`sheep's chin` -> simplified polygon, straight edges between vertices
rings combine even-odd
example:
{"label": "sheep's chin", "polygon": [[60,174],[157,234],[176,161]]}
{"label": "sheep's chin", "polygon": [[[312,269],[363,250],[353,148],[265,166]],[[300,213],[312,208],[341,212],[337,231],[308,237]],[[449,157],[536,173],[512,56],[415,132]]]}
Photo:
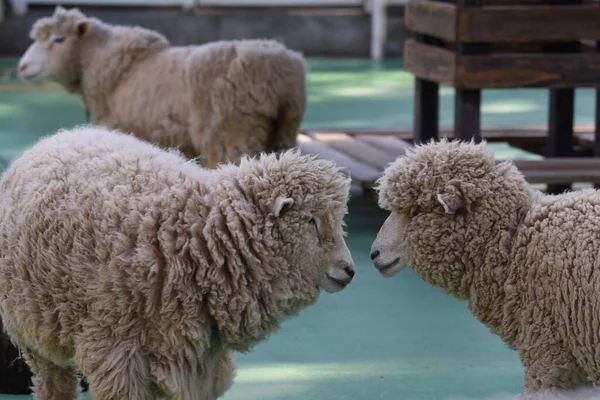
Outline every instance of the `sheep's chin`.
{"label": "sheep's chin", "polygon": [[405,263],[400,260],[399,260],[389,265],[385,266],[379,269],[380,274],[384,277],[387,278],[393,277],[405,268]]}
{"label": "sheep's chin", "polygon": [[326,292],[331,294],[334,293],[342,291],[347,285],[326,275],[322,280],[320,285]]}
{"label": "sheep's chin", "polygon": [[43,71],[41,68],[33,66],[25,69],[24,71],[19,71],[18,76],[21,81],[28,83],[39,83],[44,81],[44,76]]}

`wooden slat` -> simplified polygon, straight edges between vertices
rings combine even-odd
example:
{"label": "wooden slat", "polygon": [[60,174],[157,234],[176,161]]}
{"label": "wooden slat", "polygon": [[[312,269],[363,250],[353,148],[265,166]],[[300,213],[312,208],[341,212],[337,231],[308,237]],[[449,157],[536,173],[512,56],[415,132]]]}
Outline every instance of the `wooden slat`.
{"label": "wooden slat", "polygon": [[546,158],[542,160],[514,160],[513,162],[517,168],[525,170],[550,171],[555,171],[560,170],[564,171],[583,170],[588,170],[596,173],[600,178],[600,158],[585,157],[577,158],[572,157],[556,158],[550,157],[552,158]]}
{"label": "wooden slat", "polygon": [[405,70],[420,78],[452,86],[455,80],[455,74],[456,56],[453,52],[431,45],[420,43],[412,39],[406,39],[404,45],[404,59],[403,61]]}
{"label": "wooden slat", "polygon": [[[500,141],[521,140],[528,141],[530,140],[537,143],[541,140],[546,140],[548,132],[547,126],[541,125],[534,125],[530,126],[487,126],[482,129],[483,136],[486,140],[494,142]],[[305,132],[326,134],[344,132],[351,135],[388,136],[393,136],[405,141],[412,142],[413,133],[412,129],[373,129],[369,130],[346,128],[341,129],[337,128],[324,128],[320,129],[314,129],[303,131]],[[593,132],[593,125],[580,125],[575,128],[577,134]],[[453,127],[442,127],[440,131],[443,137],[452,137]]]}
{"label": "wooden slat", "polygon": [[[462,42],[516,42],[539,41],[570,41],[582,39],[600,39],[600,4],[549,5],[501,6],[465,7],[457,10],[456,31],[455,41]],[[447,6],[452,9],[452,4]]]}
{"label": "wooden slat", "polygon": [[572,54],[528,54],[456,55],[452,52],[435,46],[419,43],[409,38],[405,43],[405,70],[418,77],[462,89],[496,88],[541,87],[553,88],[600,87],[600,54],[594,53]]}
{"label": "wooden slat", "polygon": [[409,142],[399,139],[393,136],[365,135],[358,135],[355,137],[359,140],[366,142],[379,149],[385,152],[391,156],[395,158],[405,154],[406,150],[413,147]]}
{"label": "wooden slat", "polygon": [[353,180],[361,182],[373,182],[381,176],[381,171],[363,164],[345,154],[335,149],[309,137],[303,134],[298,134],[298,147],[304,154],[313,154],[320,158],[334,161],[336,165],[345,170]]}
{"label": "wooden slat", "polygon": [[[389,161],[394,160],[404,154],[406,149],[413,146],[394,137],[374,135],[359,135],[355,138],[345,134],[333,134],[311,132],[312,137],[303,134],[299,135],[299,147],[303,152],[317,155],[318,157],[331,160],[348,172],[354,181],[359,183],[366,188],[370,187],[382,174],[384,168],[375,168],[365,163],[363,152],[360,161],[351,156],[361,150],[361,143],[367,143],[372,144],[373,148],[385,149]],[[512,160],[513,164],[522,172],[527,181],[533,184],[542,183],[552,185],[577,182],[600,182],[600,158],[548,158],[541,160]],[[347,136],[344,140],[333,140],[340,135]],[[328,144],[336,144],[344,149],[340,150],[333,147]],[[378,154],[372,152],[372,157]],[[340,143],[345,143],[341,147]],[[351,154],[346,153],[348,150]]]}
{"label": "wooden slat", "polygon": [[[484,88],[509,88],[528,87],[565,88],[588,87],[600,87],[600,54],[547,54],[501,54],[456,56],[455,76],[450,79],[455,87],[467,89]],[[444,71],[449,68],[447,58],[440,62],[440,66]],[[415,71],[422,74],[435,69],[433,65],[428,65],[429,70],[421,69]],[[442,78],[448,82],[449,76],[439,76],[429,73],[430,77]],[[423,50],[420,56],[425,56],[433,50]]]}
{"label": "wooden slat", "polygon": [[451,42],[479,43],[484,42],[517,42],[540,41],[569,41],[583,39],[600,39],[600,26],[597,22],[600,18],[600,6],[596,1],[583,4],[553,5],[544,5],[537,1],[517,5],[504,1],[493,3],[486,1],[482,7],[462,7],[452,3],[432,0],[410,0],[406,6],[405,13],[405,25],[409,31],[442,39]]}
{"label": "wooden slat", "polygon": [[419,0],[410,0],[405,7],[405,15],[404,22],[407,30],[443,39],[449,41],[455,41],[457,33],[456,17],[457,9],[456,5],[445,3],[439,1]]}
{"label": "wooden slat", "polygon": [[381,171],[391,162],[395,161],[396,157],[389,154],[365,142],[357,140],[345,133],[321,134],[312,132],[311,137],[316,140],[345,153],[356,160],[364,164]]}

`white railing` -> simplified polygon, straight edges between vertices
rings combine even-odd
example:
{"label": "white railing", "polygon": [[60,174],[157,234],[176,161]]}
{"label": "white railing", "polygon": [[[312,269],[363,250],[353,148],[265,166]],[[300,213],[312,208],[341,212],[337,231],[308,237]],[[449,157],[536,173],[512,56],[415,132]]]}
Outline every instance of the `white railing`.
{"label": "white railing", "polygon": [[[213,7],[277,7],[320,6],[324,7],[347,6],[364,7],[371,15],[371,59],[378,60],[383,58],[386,39],[387,21],[386,10],[388,5],[400,5],[405,3],[409,0],[57,0],[10,0],[13,9],[18,16],[26,14],[29,5],[50,5],[77,6],[87,5],[102,6],[160,6],[171,7],[175,6],[187,9],[206,6]],[[0,9],[0,22],[2,19],[2,9]]]}

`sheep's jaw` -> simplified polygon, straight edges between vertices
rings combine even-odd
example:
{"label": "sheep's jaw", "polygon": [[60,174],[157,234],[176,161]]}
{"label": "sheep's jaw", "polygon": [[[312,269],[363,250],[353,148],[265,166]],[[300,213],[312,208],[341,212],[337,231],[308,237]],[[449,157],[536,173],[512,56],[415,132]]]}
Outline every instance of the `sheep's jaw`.
{"label": "sheep's jaw", "polygon": [[405,268],[405,264],[402,259],[399,257],[388,263],[380,262],[382,261],[377,259],[374,261],[374,265],[382,276],[387,278],[391,277],[395,275]]}
{"label": "sheep's jaw", "polygon": [[326,292],[331,293],[335,293],[340,291],[344,289],[352,282],[353,276],[353,268],[330,268],[322,279],[321,286]]}

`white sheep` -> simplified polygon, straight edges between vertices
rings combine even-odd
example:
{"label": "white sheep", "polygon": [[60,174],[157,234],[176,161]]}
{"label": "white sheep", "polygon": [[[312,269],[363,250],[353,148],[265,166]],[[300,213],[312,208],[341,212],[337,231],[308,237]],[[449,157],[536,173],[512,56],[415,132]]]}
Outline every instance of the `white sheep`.
{"label": "white sheep", "polygon": [[354,277],[354,262],[344,240],[343,222],[349,194],[350,180],[331,163],[301,154],[296,150],[242,158],[239,165],[225,164],[214,170],[204,169],[174,151],[167,151],[130,135],[91,126],[62,131],[39,141],[13,162],[0,179],[0,312],[6,329],[35,374],[34,387],[36,399],[73,399],[76,395],[75,370],[86,375],[93,398],[128,399],[214,399],[222,395],[232,384],[234,369],[231,351],[245,352],[277,330],[280,323],[317,301],[321,288],[331,293],[344,289]]}
{"label": "white sheep", "polygon": [[198,46],[172,46],[163,35],[145,28],[113,25],[85,15],[76,8],[68,10],[58,6],[52,16],[40,18],[33,26],[30,35],[34,41],[20,59],[17,72],[24,81],[50,80],[60,84],[66,91],[78,95],[90,112],[93,123],[128,133],[165,147],[178,147],[188,158],[197,158],[206,167],[213,168],[222,162],[238,162],[242,154],[256,155],[262,152],[276,152],[295,147],[297,134],[306,109],[306,66],[302,55],[273,40],[252,40],[220,41]]}
{"label": "white sheep", "polygon": [[548,195],[533,189],[511,162],[497,162],[485,144],[441,140],[416,147],[387,167],[377,185],[380,206],[392,212],[381,228],[372,246],[372,258],[375,266],[384,277],[391,277],[407,265],[424,281],[459,299],[468,301],[468,308],[475,317],[503,340],[506,345],[517,352],[525,370],[523,399],[551,398],[555,395],[581,393],[600,382],[600,194],[597,190],[585,189],[559,195]]}

